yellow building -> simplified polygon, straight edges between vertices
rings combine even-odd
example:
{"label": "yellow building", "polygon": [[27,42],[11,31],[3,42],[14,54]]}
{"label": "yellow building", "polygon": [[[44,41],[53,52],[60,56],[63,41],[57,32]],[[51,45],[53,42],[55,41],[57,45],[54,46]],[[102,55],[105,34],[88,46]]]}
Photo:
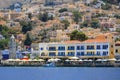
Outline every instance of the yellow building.
{"label": "yellow building", "polygon": [[41,57],[44,58],[48,57],[47,58],[55,57],[62,58],[74,57],[74,56],[82,58],[114,58],[114,44],[113,40],[110,39],[112,39],[112,35],[110,34],[103,34],[105,35],[101,35],[93,39],[89,39],[85,41],[81,42],[76,40],[70,41],[61,42],[53,43],[40,43],[35,45],[38,45],[38,48],[37,49],[33,49],[32,45],[31,47],[32,49],[31,53],[33,54],[37,54]]}
{"label": "yellow building", "polygon": [[117,41],[115,44],[115,54],[116,58],[120,58],[120,41]]}

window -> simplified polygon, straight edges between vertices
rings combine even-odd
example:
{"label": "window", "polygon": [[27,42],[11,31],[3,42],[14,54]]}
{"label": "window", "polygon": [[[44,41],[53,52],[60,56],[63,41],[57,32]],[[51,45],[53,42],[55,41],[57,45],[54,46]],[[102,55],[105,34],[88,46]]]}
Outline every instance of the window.
{"label": "window", "polygon": [[103,51],[103,56],[107,56],[108,54],[108,52],[107,51]]}
{"label": "window", "polygon": [[87,46],[88,51],[89,50],[93,50],[94,48],[94,46]]}
{"label": "window", "polygon": [[56,47],[49,47],[49,51],[56,51]]}
{"label": "window", "polygon": [[77,46],[77,50],[80,50],[80,46]]}
{"label": "window", "polygon": [[68,46],[68,50],[75,50],[75,47],[73,46]]}
{"label": "window", "polygon": [[49,56],[56,56],[55,52],[51,52],[50,51]]}
{"label": "window", "polygon": [[87,56],[93,56],[94,54],[94,52],[87,52]]}
{"label": "window", "polygon": [[65,52],[58,52],[58,56],[65,56]]}
{"label": "window", "polygon": [[77,46],[77,50],[84,50],[84,46]]}
{"label": "window", "polygon": [[108,49],[108,45],[103,45],[103,49]]}
{"label": "window", "polygon": [[97,49],[101,49],[101,46],[99,45],[97,45]]}
{"label": "window", "polygon": [[76,54],[73,52],[68,52],[68,56],[74,56]]}
{"label": "window", "polygon": [[81,46],[81,50],[84,50],[84,46]]}
{"label": "window", "polygon": [[41,56],[45,56],[45,53],[43,52],[42,51]]}
{"label": "window", "polygon": [[60,46],[59,45],[58,50],[65,50],[65,47],[64,46]]}
{"label": "window", "polygon": [[43,48],[40,48],[40,50],[43,50]]}
{"label": "window", "polygon": [[113,48],[113,45],[111,45],[111,48]]}
{"label": "window", "polygon": [[77,56],[84,56],[84,52],[77,52]]}
{"label": "window", "polygon": [[116,49],[116,53],[118,53],[118,49]]}
{"label": "window", "polygon": [[100,53],[100,51],[97,51],[96,55],[98,56],[102,55]]}
{"label": "window", "polygon": [[77,56],[81,56],[81,53],[79,52],[77,52]]}
{"label": "window", "polygon": [[84,52],[81,52],[81,56],[84,56]]}

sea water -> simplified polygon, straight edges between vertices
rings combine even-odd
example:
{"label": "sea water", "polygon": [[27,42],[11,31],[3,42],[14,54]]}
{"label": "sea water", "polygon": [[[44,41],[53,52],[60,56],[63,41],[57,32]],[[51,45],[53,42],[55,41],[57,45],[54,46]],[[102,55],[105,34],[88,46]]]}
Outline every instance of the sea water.
{"label": "sea water", "polygon": [[98,68],[94,67],[0,67],[0,80],[120,80],[120,68],[104,67],[96,67]]}

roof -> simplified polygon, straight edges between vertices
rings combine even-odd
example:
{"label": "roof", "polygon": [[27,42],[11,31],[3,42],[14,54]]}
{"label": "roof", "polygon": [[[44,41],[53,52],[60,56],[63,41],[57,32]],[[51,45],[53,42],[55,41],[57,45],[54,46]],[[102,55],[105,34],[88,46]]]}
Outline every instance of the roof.
{"label": "roof", "polygon": [[106,39],[89,39],[83,42],[88,43],[99,42],[97,43],[106,42],[110,42]]}

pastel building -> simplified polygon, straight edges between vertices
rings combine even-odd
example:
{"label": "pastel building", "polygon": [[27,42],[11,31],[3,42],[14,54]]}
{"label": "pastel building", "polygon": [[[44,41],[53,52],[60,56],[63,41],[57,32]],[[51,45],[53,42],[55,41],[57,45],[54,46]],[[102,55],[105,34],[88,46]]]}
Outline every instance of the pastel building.
{"label": "pastel building", "polygon": [[[31,46],[32,50],[31,53],[34,54],[35,54],[43,58],[67,58],[77,56],[75,57],[86,58],[114,58],[114,43],[111,42],[109,38],[109,41],[108,39],[100,38],[102,39],[96,38],[94,39],[89,39],[85,41],[81,42],[76,40],[70,41],[61,42],[53,43],[33,43]],[[36,47],[34,46],[35,44],[36,46]]]}

